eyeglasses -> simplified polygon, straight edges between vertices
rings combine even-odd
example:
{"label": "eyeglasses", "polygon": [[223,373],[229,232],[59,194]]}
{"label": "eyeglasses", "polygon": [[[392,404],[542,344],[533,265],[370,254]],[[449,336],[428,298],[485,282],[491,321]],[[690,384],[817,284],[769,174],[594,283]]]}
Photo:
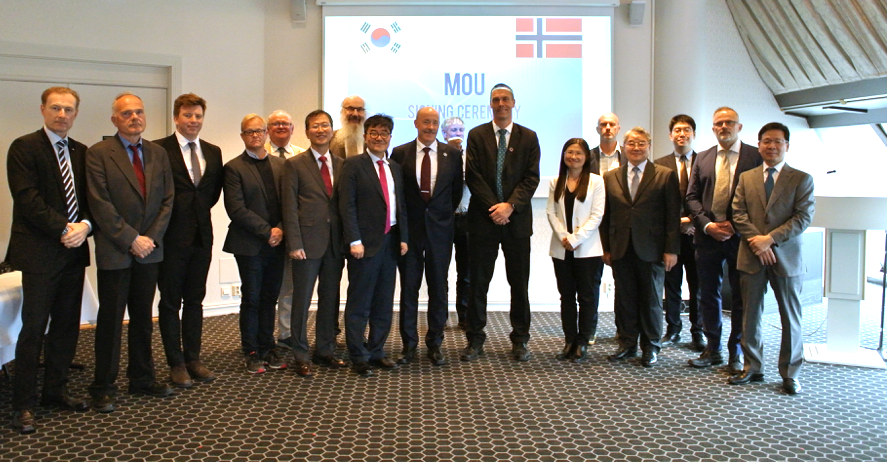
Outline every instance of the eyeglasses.
{"label": "eyeglasses", "polygon": [[344,106],[343,109],[350,112],[356,112],[360,113],[365,112],[365,108],[364,107]]}
{"label": "eyeglasses", "polygon": [[319,124],[314,124],[309,127],[312,130],[316,130],[320,129],[325,130],[331,128],[331,124],[327,123],[323,123]]}
{"label": "eyeglasses", "polygon": [[391,133],[387,131],[379,132],[373,131],[371,131],[367,133],[368,137],[375,139],[375,138],[386,139],[390,137]]}
{"label": "eyeglasses", "polygon": [[292,126],[292,123],[288,122],[272,122],[274,123],[270,123],[269,126],[274,127],[287,127]]}
{"label": "eyeglasses", "polygon": [[671,131],[674,133],[678,134],[682,133],[686,133],[689,134],[693,132],[693,129],[690,127],[676,127]]}
{"label": "eyeglasses", "polygon": [[737,124],[738,122],[739,121],[731,120],[725,120],[727,121],[722,121],[714,122],[712,126],[716,127],[733,126]]}
{"label": "eyeglasses", "polygon": [[632,148],[643,148],[648,147],[649,143],[645,141],[630,141],[625,143],[625,146]]}
{"label": "eyeglasses", "polygon": [[781,147],[787,144],[788,142],[787,140],[781,139],[763,139],[762,141],[761,139],[761,144],[766,146],[773,145],[777,147]]}
{"label": "eyeglasses", "polygon": [[264,135],[266,131],[265,129],[259,129],[257,130],[246,130],[242,132],[242,135],[249,136],[251,136]]}

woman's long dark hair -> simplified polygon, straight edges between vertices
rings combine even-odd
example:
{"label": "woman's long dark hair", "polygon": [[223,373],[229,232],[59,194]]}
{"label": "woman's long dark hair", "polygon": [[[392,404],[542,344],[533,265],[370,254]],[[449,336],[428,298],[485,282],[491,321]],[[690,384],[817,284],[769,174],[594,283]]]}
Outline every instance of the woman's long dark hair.
{"label": "woman's long dark hair", "polygon": [[592,160],[593,162],[591,151],[587,142],[581,138],[570,138],[565,144],[562,150],[558,180],[557,181],[555,191],[555,200],[560,200],[566,189],[566,183],[568,175],[568,168],[564,161],[566,150],[572,145],[577,144],[585,152],[586,158],[585,162],[583,166],[576,192],[577,198],[581,203],[585,200],[590,179]]}

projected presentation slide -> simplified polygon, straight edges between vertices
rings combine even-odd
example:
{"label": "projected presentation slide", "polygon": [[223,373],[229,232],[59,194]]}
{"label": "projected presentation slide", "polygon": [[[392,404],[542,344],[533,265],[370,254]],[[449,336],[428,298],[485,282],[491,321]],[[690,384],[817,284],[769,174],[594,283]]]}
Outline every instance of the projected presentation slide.
{"label": "projected presentation slide", "polygon": [[441,115],[441,122],[448,117],[461,117],[468,129],[493,120],[488,98],[491,88],[498,83],[507,83],[515,92],[514,122],[537,131],[542,149],[541,172],[543,177],[557,176],[561,147],[571,137],[584,137],[592,147],[597,144],[596,121],[600,115],[611,110],[611,20],[609,16],[591,17],[466,16],[326,16],[324,23],[324,108],[337,118],[342,98],[357,94],[366,100],[368,114],[385,113],[396,119],[391,148],[416,138],[413,121],[419,108],[432,105]]}

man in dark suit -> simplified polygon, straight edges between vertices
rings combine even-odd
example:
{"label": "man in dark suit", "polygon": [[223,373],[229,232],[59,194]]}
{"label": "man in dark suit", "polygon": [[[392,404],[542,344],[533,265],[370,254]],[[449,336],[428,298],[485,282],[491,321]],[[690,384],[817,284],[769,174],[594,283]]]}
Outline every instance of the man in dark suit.
{"label": "man in dark suit", "polygon": [[462,196],[455,212],[454,239],[454,248],[456,268],[456,309],[458,320],[458,326],[463,330],[467,328],[467,315],[470,286],[470,272],[469,259],[470,251],[467,214],[471,195],[467,185],[464,181],[465,171],[464,139],[465,129],[463,120],[458,117],[449,117],[442,123],[441,132],[444,139],[448,144],[458,150],[463,159],[462,175],[463,179]]}
{"label": "man in dark suit", "polygon": [[154,141],[166,150],[172,171],[175,188],[175,198],[169,225],[164,236],[164,244],[167,250],[160,268],[158,283],[160,298],[158,307],[160,331],[173,385],[182,388],[190,387],[194,380],[206,383],[215,379],[215,375],[200,361],[203,313],[202,303],[206,293],[206,281],[212,257],[213,232],[210,209],[218,202],[223,185],[224,175],[220,148],[199,138],[203,123],[206,104],[204,99],[192,93],[180,95],[174,102],[173,112],[176,131],[170,136]]}
{"label": "man in dark suit", "polygon": [[[74,356],[78,339],[85,266],[89,265],[89,247],[86,239],[93,229],[87,200],[84,161],[86,146],[67,136],[78,113],[80,99],[77,91],[64,87],[50,87],[42,93],[40,110],[45,122],[42,129],[16,139],[10,146],[7,159],[8,182],[13,202],[13,216],[7,259],[13,267],[22,272],[22,326],[16,346],[16,364],[13,385],[13,427],[23,434],[35,432],[35,412],[40,351],[44,350],[45,370],[42,403],[80,411],[88,410],[86,402],[70,395],[67,388],[67,373]],[[48,322],[50,331],[45,336]]]}
{"label": "man in dark suit", "polygon": [[603,261],[612,266],[615,280],[617,305],[615,309],[619,350],[608,358],[612,361],[622,360],[637,355],[638,336],[643,351],[642,364],[648,368],[657,362],[662,332],[662,298],[664,275],[677,263],[677,255],[680,251],[680,221],[681,203],[678,178],[674,171],[648,161],[651,138],[648,132],[639,126],[627,132],[623,144],[628,162],[617,170],[612,170],[604,174],[606,193],[606,207],[601,226],[601,240],[604,251]]}
{"label": "man in dark suit", "polygon": [[460,356],[463,361],[472,361],[482,354],[486,335],[484,331],[487,320],[487,295],[500,245],[505,258],[506,273],[511,290],[511,304],[510,308],[512,355],[517,361],[529,361],[530,353],[527,347],[531,318],[528,293],[530,265],[530,237],[532,233],[532,214],[531,199],[539,183],[540,146],[535,132],[513,122],[512,117],[515,101],[512,89],[506,84],[496,84],[491,91],[490,106],[494,115],[493,121],[477,126],[468,133],[466,180],[471,192],[471,199],[468,213],[471,245],[470,271],[471,275],[471,297],[469,302],[467,335],[468,344]]}
{"label": "man in dark suit", "polygon": [[[394,122],[389,116],[377,114],[367,119],[364,124],[364,139],[367,151],[360,155],[347,158],[343,165],[338,189],[340,214],[344,235],[344,242],[349,246],[348,263],[348,277],[349,281],[345,314],[346,341],[354,371],[362,376],[372,375],[372,368],[396,369],[398,364],[386,356],[384,348],[391,326],[397,259],[407,253],[409,233],[403,189],[402,170],[398,164],[388,161],[387,154]],[[364,335],[369,322],[369,336]]]}
{"label": "man in dark suit", "polygon": [[729,355],[728,367],[736,374],[742,370],[742,363],[740,341],[742,332],[742,299],[736,263],[740,237],[735,231],[731,219],[733,195],[741,173],[760,165],[763,161],[757,149],[740,141],[739,136],[742,126],[736,111],[728,107],[721,107],[714,112],[712,130],[719,143],[698,155],[693,167],[685,203],[696,226],[694,241],[699,279],[698,304],[708,345],[699,358],[689,360],[690,366],[702,368],[723,363],[721,339],[722,331],[722,312],[721,293],[724,261],[727,262],[730,284],[732,292],[731,330],[727,346]]}
{"label": "man in dark suit", "polygon": [[125,310],[129,313],[129,331],[128,337],[129,363],[127,371],[130,392],[162,397],[172,394],[172,389],[156,380],[151,348],[153,300],[157,285],[159,265],[164,258],[163,238],[171,216],[174,197],[174,185],[167,153],[163,148],[140,137],[147,124],[142,99],[130,93],[123,93],[114,100],[111,121],[119,129],[115,136],[95,144],[87,150],[86,161],[89,205],[96,225],[95,236],[99,307],[95,337],[96,368],[94,382],[89,386],[93,409],[104,414],[115,410],[116,382],[119,366],[122,322]]}
{"label": "man in dark suit", "polygon": [[656,159],[654,164],[666,167],[676,172],[679,178],[682,207],[681,222],[681,250],[677,263],[665,276],[665,318],[667,326],[666,332],[662,340],[663,345],[675,345],[680,343],[682,327],[681,315],[683,298],[682,293],[684,270],[686,267],[686,278],[690,293],[689,298],[689,317],[691,325],[692,348],[700,352],[705,348],[706,342],[702,330],[702,323],[697,304],[698,278],[693,241],[695,229],[689,217],[689,212],[683,203],[689,183],[689,178],[696,155],[692,148],[692,143],[695,138],[696,123],[693,118],[685,114],[678,114],[671,119],[669,136],[674,148],[673,153]]}
{"label": "man in dark suit", "polygon": [[297,374],[304,377],[312,376],[313,372],[308,354],[309,346],[307,331],[308,312],[316,283],[318,283],[318,305],[316,314],[314,362],[335,368],[344,366],[344,361],[335,357],[337,324],[340,298],[340,284],[344,263],[341,229],[336,202],[336,190],[342,170],[343,160],[329,153],[329,144],[333,133],[331,116],[323,110],[314,110],[305,118],[305,133],[311,144],[310,149],[286,161],[282,187],[283,219],[288,254],[291,259],[293,295],[292,302],[291,344],[295,354]]}
{"label": "man in dark suit", "polygon": [[599,136],[599,145],[592,149],[592,172],[602,176],[608,171],[616,169],[626,164],[626,158],[619,146],[617,137],[621,128],[619,124],[619,118],[613,113],[606,113],[599,117],[596,129]]}
{"label": "man in dark suit", "polygon": [[789,148],[789,129],[783,124],[774,122],[764,125],[758,134],[759,150],[765,164],[741,174],[733,201],[733,221],[742,237],[737,261],[745,305],[742,343],[745,359],[744,371],[730,379],[729,383],[738,385],[763,381],[763,335],[762,331],[763,299],[768,281],[773,289],[783,326],[778,365],[785,393],[794,395],[800,392],[801,386],[798,377],[803,360],[802,309],[800,298],[806,268],[803,263],[800,236],[812,222],[815,205],[813,179],[809,174],[795,169],[785,163],[785,155]]}
{"label": "man in dark suit", "polygon": [[241,121],[241,137],[245,145],[244,153],[225,164],[224,204],[231,221],[222,251],[234,254],[241,280],[240,324],[242,351],[245,356],[247,373],[257,374],[265,372],[266,367],[275,370],[285,369],[287,365],[277,352],[274,337],[275,308],[284,272],[284,240],[280,196],[280,187],[285,161],[279,157],[269,155],[264,147],[266,128],[264,119],[256,114],[248,114]]}
{"label": "man in dark suit", "polygon": [[414,124],[418,131],[417,139],[397,147],[392,152],[391,160],[402,166],[404,179],[404,199],[407,211],[411,251],[400,258],[399,266],[401,279],[400,330],[403,350],[398,362],[405,365],[415,359],[418,342],[418,323],[419,293],[425,271],[428,292],[427,315],[428,327],[425,342],[428,349],[427,356],[434,365],[444,365],[445,361],[441,348],[448,315],[448,272],[453,250],[454,214],[462,195],[462,166],[461,153],[447,144],[438,142],[436,138],[439,126],[439,114],[433,107],[424,107],[417,112]]}

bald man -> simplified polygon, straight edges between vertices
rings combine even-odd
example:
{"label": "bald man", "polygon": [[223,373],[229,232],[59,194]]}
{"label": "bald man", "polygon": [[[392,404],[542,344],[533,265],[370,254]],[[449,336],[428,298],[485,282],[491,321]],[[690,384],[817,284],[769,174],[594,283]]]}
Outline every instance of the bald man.
{"label": "bald man", "polygon": [[340,116],[341,127],[334,132],[333,138],[330,144],[330,152],[343,159],[349,157],[362,154],[364,151],[364,123],[366,119],[366,105],[364,100],[360,96],[352,95],[344,99],[341,105]]}
{"label": "bald man", "polygon": [[448,285],[447,276],[452,255],[455,220],[454,214],[462,195],[462,159],[459,150],[436,139],[440,121],[439,113],[431,107],[424,107],[417,112],[414,124],[418,132],[416,139],[393,149],[391,159],[403,167],[404,193],[409,229],[409,247],[411,251],[400,257],[399,266],[401,281],[400,328],[403,350],[398,362],[405,364],[415,360],[418,341],[418,299],[424,270],[428,289],[428,303],[427,312],[428,330],[426,336],[427,356],[434,365],[444,365],[445,361],[441,349],[448,312],[447,289]]}

